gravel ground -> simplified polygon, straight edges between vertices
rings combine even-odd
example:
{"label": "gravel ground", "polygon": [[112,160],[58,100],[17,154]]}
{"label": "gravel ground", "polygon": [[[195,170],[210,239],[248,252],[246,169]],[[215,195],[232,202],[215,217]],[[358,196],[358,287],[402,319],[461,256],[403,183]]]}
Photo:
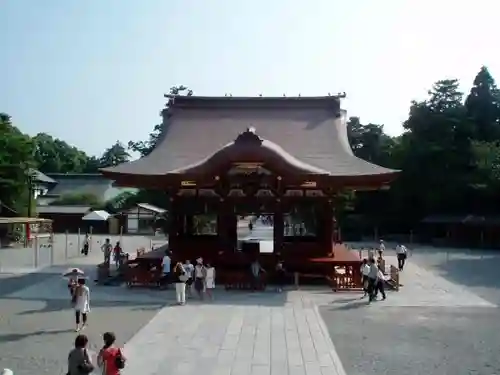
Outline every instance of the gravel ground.
{"label": "gravel ground", "polygon": [[[384,307],[382,301],[372,308],[362,303],[345,303],[341,302],[322,307],[320,310],[348,375],[369,375],[373,374],[404,375],[470,375],[489,375],[500,374],[500,337],[498,333],[500,326],[500,309],[493,307],[402,307]],[[422,247],[414,247],[408,261],[444,278],[448,281],[496,305],[500,305],[500,279],[497,271],[500,258],[500,254],[490,251],[458,249],[442,249]],[[405,286],[397,293],[405,293]],[[388,249],[387,254],[393,254],[393,250]]]}
{"label": "gravel ground", "polygon": [[[12,255],[2,249],[0,253],[0,262],[8,262],[9,267],[5,267],[0,275],[0,368],[11,368],[16,375],[48,374],[53,375],[65,374],[68,350],[72,347],[75,337],[74,314],[69,305],[69,300],[59,295],[49,296],[61,292],[59,288],[52,291],[40,290],[40,298],[35,292],[34,298],[12,297],[12,293],[21,293],[25,290],[36,288],[46,288],[52,284],[51,278],[60,284],[60,271],[68,267],[77,267],[92,270],[102,259],[100,252],[92,252],[89,257],[81,257],[76,246],[71,247],[72,251],[65,257],[65,248],[58,237],[54,250],[58,255],[54,262],[60,267],[45,268],[41,271],[30,273],[5,271],[9,270],[28,269],[34,266],[29,262],[30,258],[20,251]],[[119,293],[111,287],[91,287],[94,291],[95,298],[90,300],[92,309],[88,328],[84,331],[89,337],[91,351],[97,351],[101,344],[101,334],[108,330],[116,332],[119,343],[123,344],[152,319],[165,304],[161,297],[135,301],[134,294],[124,290]],[[130,252],[141,246],[149,246],[151,240],[146,237],[123,236],[124,250]],[[105,238],[93,237],[96,244]],[[120,298],[120,293],[127,296]],[[148,290],[144,294],[152,294]],[[71,239],[76,243],[75,236]],[[62,293],[67,291],[62,287]]]}
{"label": "gravel ground", "polygon": [[[40,374],[61,375],[66,373],[67,354],[73,344],[75,336],[73,311],[69,306],[69,301],[33,301],[6,299],[0,299],[1,308],[0,325],[0,368],[11,368],[16,375],[29,375]],[[106,303],[101,302],[93,304],[88,327],[84,332],[89,338],[91,351],[97,351],[101,345],[101,334],[106,331],[115,331],[120,345],[129,340],[135,333],[152,319],[162,305],[156,304],[118,303]]]}
{"label": "gravel ground", "polygon": [[350,309],[328,306],[320,309],[342,362],[348,375],[470,375],[492,375],[500,373],[500,337],[498,333],[500,326],[500,311],[495,308],[424,308],[390,307],[371,311],[365,308]]}
{"label": "gravel ground", "polygon": [[[36,254],[35,246],[28,248],[0,248],[0,272],[11,272],[19,270],[37,269],[57,264],[62,264],[82,257],[81,250],[83,243],[84,237],[76,234],[55,234],[53,245],[49,247],[49,242],[48,238],[40,239],[38,243],[38,257]],[[127,236],[93,235],[91,243],[91,253],[101,253],[100,247],[108,237],[113,244],[121,240],[122,247],[125,252],[133,253],[140,247],[150,248],[166,241],[164,237],[146,236]]]}

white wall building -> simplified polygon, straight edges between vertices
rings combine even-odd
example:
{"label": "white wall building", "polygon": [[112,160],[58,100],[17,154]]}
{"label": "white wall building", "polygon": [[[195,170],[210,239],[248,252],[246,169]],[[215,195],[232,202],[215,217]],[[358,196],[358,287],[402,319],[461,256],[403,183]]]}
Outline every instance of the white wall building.
{"label": "white wall building", "polygon": [[158,217],[166,213],[166,210],[146,203],[140,203],[135,207],[129,210],[124,213],[127,218],[127,233],[134,234],[154,234],[154,223]]}

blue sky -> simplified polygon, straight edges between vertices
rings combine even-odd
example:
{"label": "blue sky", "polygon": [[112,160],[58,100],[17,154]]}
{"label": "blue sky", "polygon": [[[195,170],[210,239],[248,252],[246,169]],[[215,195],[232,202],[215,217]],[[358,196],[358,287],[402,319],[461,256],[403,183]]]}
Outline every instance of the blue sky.
{"label": "blue sky", "polygon": [[382,123],[389,134],[399,134],[412,99],[423,98],[433,82],[442,78],[455,77],[463,80],[463,90],[468,90],[474,76],[484,63],[500,81],[500,65],[498,16],[500,8],[495,1],[403,0],[251,0],[0,0],[0,69],[3,87],[0,93],[0,110],[11,114],[16,125],[29,134],[47,132],[81,148],[91,154],[98,154],[117,140],[123,141],[144,139],[155,124],[160,121],[159,114],[165,103],[163,95],[171,85],[185,84],[201,95],[298,95],[322,95],[344,91],[349,95],[344,104],[350,115],[357,115],[365,122]]}

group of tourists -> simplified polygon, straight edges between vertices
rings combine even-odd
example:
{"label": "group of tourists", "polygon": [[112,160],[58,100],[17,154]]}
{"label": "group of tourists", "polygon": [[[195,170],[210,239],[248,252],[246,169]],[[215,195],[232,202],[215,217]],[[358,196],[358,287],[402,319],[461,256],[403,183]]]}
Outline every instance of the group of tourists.
{"label": "group of tourists", "polygon": [[118,240],[113,248],[111,241],[108,237],[101,246],[101,250],[104,256],[104,261],[107,265],[111,263],[111,257],[113,257],[114,264],[118,268],[121,264],[124,253],[119,240]]}
{"label": "group of tourists", "polygon": [[[369,296],[369,302],[375,301],[380,293],[382,297],[382,300],[386,300],[385,285],[387,279],[385,273],[385,264],[384,253],[386,248],[383,240],[380,240],[377,260],[375,257],[374,251],[369,251],[368,258],[363,259],[360,271],[361,271],[364,293],[364,297]],[[396,247],[396,251],[398,263],[398,270],[401,272],[404,268],[408,254],[408,250],[403,244],[398,244]]]}
{"label": "group of tourists", "polygon": [[215,288],[216,272],[215,268],[209,262],[205,261],[200,257],[196,259],[195,265],[192,264],[190,260],[186,260],[184,264],[179,261],[172,267],[171,251],[167,250],[162,260],[162,264],[163,276],[162,285],[167,288],[169,284],[175,284],[176,298],[177,305],[186,305],[186,297],[193,297],[193,292],[198,295],[199,299],[204,299],[205,294],[211,301],[214,297],[213,292]]}
{"label": "group of tourists", "polygon": [[80,334],[76,336],[73,349],[69,352],[68,359],[68,368],[67,375],[85,375],[94,373],[97,366],[103,375],[119,375],[121,369],[125,369],[126,359],[121,348],[115,346],[116,338],[114,332],[105,332],[102,337],[103,339],[103,345],[97,356],[97,363],[95,364],[89,353],[88,348],[89,341],[86,335]]}

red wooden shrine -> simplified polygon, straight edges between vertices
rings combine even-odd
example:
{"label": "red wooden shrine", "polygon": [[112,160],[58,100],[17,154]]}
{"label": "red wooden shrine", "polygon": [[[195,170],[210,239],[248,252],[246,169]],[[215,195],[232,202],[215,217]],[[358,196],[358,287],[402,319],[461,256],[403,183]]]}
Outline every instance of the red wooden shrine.
{"label": "red wooden shrine", "polygon": [[[251,261],[256,257],[265,268],[272,269],[279,258],[283,260],[287,270],[302,275],[321,275],[331,279],[336,269],[342,269],[345,276],[342,282],[336,281],[337,287],[354,287],[358,282],[360,259],[342,245],[337,232],[334,207],[337,194],[346,189],[377,189],[390,183],[398,172],[378,166],[354,156],[347,140],[346,113],[340,107],[340,96],[317,97],[273,98],[168,96],[168,103],[163,113],[162,136],[151,154],[138,160],[102,170],[103,174],[120,185],[163,190],[169,194],[169,248],[177,259],[194,259],[200,256],[216,265],[219,279],[235,273],[247,271]],[[238,249],[237,217],[250,214],[270,215],[274,224],[273,235],[274,252],[265,254]],[[163,254],[159,251],[145,254],[136,260],[146,268],[153,264],[158,265]]]}

